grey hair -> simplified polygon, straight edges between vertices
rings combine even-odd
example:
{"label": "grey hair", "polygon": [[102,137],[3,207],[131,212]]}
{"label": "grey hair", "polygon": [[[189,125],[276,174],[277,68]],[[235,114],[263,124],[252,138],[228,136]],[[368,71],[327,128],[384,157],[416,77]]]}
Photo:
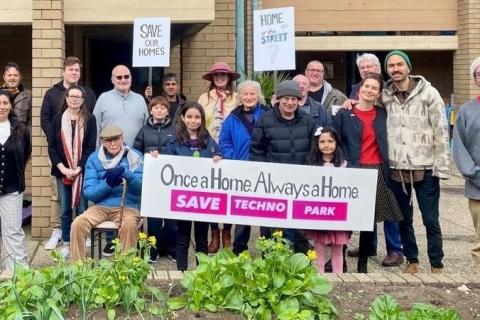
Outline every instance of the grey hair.
{"label": "grey hair", "polygon": [[246,80],[242,82],[237,86],[236,104],[239,105],[241,104],[241,95],[243,90],[247,87],[253,87],[257,95],[258,99],[258,100],[261,104],[265,105],[265,99],[263,94],[262,93],[261,87],[259,82],[251,80]]}
{"label": "grey hair", "polygon": [[374,64],[380,68],[381,70],[381,65],[379,60],[377,56],[373,54],[369,53],[364,53],[362,54],[357,56],[356,63],[358,68],[360,67],[360,63],[364,61],[368,61]]}
{"label": "grey hair", "polygon": [[474,60],[473,61],[470,67],[470,76],[473,76],[475,78],[474,74],[478,67],[480,67],[480,56],[478,57]]}

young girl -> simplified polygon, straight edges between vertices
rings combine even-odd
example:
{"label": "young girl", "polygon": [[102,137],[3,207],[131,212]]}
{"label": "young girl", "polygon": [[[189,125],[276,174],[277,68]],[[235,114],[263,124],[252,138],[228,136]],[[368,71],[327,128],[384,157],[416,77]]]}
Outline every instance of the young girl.
{"label": "young girl", "polygon": [[[210,135],[205,125],[205,114],[201,105],[196,102],[187,102],[181,111],[180,119],[177,123],[176,134],[176,139],[168,144],[166,153],[172,155],[212,158],[215,162],[221,159],[218,145]],[[179,220],[177,223],[177,247],[176,251],[177,257],[177,269],[180,271],[186,271],[188,267],[188,252],[189,248],[192,222],[190,221]],[[195,221],[194,224],[194,235],[196,248],[196,252],[202,252],[207,254],[208,223]]]}
{"label": "young girl", "polygon": [[[344,167],[346,166],[338,134],[333,128],[325,128],[319,127],[314,134],[314,141],[307,162],[308,164],[329,167]],[[307,232],[308,237],[315,242],[315,247],[317,255],[317,265],[320,273],[324,273],[325,257],[326,246],[330,246],[331,250],[331,257],[333,273],[343,273],[343,246],[347,244],[349,237],[348,232],[344,231],[316,231],[312,230]]]}

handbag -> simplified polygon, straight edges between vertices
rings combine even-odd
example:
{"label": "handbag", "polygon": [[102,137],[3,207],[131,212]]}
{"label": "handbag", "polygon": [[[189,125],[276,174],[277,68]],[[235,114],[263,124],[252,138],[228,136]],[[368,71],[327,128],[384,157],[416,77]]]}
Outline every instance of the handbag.
{"label": "handbag", "polygon": [[72,186],[74,182],[74,180],[70,179],[65,176],[63,177],[62,178],[62,183],[66,186]]}

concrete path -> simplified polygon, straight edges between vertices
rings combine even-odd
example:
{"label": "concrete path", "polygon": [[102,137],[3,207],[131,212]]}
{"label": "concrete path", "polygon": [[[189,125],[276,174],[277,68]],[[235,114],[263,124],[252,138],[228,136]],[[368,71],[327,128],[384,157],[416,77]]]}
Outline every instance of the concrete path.
{"label": "concrete path", "polygon": [[[471,275],[471,256],[470,252],[475,236],[471,218],[466,199],[463,195],[463,179],[455,168],[451,179],[440,183],[442,187],[440,205],[441,210],[440,217],[443,234],[445,257],[444,262],[445,268],[443,273],[474,280],[479,279]],[[31,240],[28,226],[26,230],[28,237],[28,261],[32,268],[37,268],[54,264],[53,263],[50,253],[44,249],[44,241]],[[385,247],[382,224],[379,224],[379,240],[378,255],[369,260],[369,273],[378,274],[400,274],[404,266],[388,268],[380,266],[385,254]],[[429,265],[426,253],[426,243],[425,228],[423,227],[418,207],[415,200],[415,211],[414,216],[416,237],[419,244],[421,274],[429,274]],[[168,271],[160,274],[167,276],[171,270],[172,274],[178,277],[175,263],[165,258],[162,258],[154,264],[155,269],[161,271]],[[349,270],[356,271],[356,258],[347,258]],[[354,234],[349,247],[355,247],[358,243],[358,234]],[[194,268],[195,260],[193,250],[190,251],[190,269]],[[259,233],[259,229],[254,226],[251,239],[255,239]],[[250,240],[250,250],[254,255],[254,240]]]}

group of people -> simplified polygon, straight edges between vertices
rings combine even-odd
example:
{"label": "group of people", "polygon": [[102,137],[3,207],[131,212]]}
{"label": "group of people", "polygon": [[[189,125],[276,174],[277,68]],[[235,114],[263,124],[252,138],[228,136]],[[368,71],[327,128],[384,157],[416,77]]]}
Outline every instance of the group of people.
{"label": "group of people", "polygon": [[[378,172],[373,231],[361,231],[358,249],[346,250],[352,232],[285,229],[284,234],[296,252],[307,252],[313,244],[317,252],[317,264],[320,272],[331,270],[337,274],[346,271],[345,255],[358,256],[357,272],[367,272],[368,257],[377,254],[376,222],[384,222],[387,253],[382,265],[397,266],[407,261],[404,271],[413,274],[419,272],[418,250],[413,227],[413,191],[416,196],[426,231],[430,271],[437,274],[443,270],[443,247],[439,216],[440,179],[449,178],[449,144],[443,101],[438,92],[424,77],[411,75],[412,64],[406,52],[392,51],[385,58],[384,67],[389,79],[384,82],[380,61],[374,54],[364,53],[356,59],[362,81],[353,86],[349,99],[324,79],[325,69],[320,61],[309,61],[305,72],[279,84],[271,107],[266,104],[259,82],[246,80],[234,85],[240,75],[223,62],[216,62],[202,78],[210,83],[207,91],[195,102],[180,94],[180,85],[176,74],[164,75],[161,95],[153,97],[153,87],[147,87],[143,96],[131,91],[132,76],[127,66],[119,65],[112,70],[113,89],[104,93],[96,100],[92,90],[79,85],[82,65],[77,57],[67,57],[64,62],[63,79],[46,92],[41,110],[41,127],[47,137],[49,155],[52,166],[52,200],[59,202],[59,212],[52,210],[52,235],[45,247],[52,250],[63,242],[62,253],[74,260],[84,259],[91,228],[105,220],[117,222],[123,251],[136,246],[138,229],[141,223],[139,215],[144,153],[156,157],[162,154],[211,158],[215,161],[226,159],[335,167],[372,168]],[[4,206],[19,205],[24,187],[24,166],[31,153],[29,119],[15,114],[10,90],[0,91],[0,138],[2,162],[5,154],[7,170],[1,171],[0,202],[3,241],[12,262],[26,263],[24,236],[16,220],[6,223]],[[480,185],[476,181],[478,151],[476,145],[476,108],[480,102],[478,98],[460,108],[454,133],[454,156],[460,170],[466,178],[466,193],[477,234],[480,239]],[[157,237],[157,247],[151,254],[151,261],[164,254],[177,261],[177,270],[187,270],[192,222],[147,217],[148,233]],[[195,221],[193,226],[196,251],[213,254],[222,246],[239,253],[247,249],[251,228],[247,225],[236,225],[232,242],[231,226]],[[471,65],[474,82],[480,87],[480,57]],[[478,241],[472,250],[475,271],[480,268],[480,245]],[[270,237],[272,229],[261,226],[260,235]],[[112,243],[108,242],[102,254],[112,255]],[[331,247],[331,261],[325,262],[326,247]]]}

